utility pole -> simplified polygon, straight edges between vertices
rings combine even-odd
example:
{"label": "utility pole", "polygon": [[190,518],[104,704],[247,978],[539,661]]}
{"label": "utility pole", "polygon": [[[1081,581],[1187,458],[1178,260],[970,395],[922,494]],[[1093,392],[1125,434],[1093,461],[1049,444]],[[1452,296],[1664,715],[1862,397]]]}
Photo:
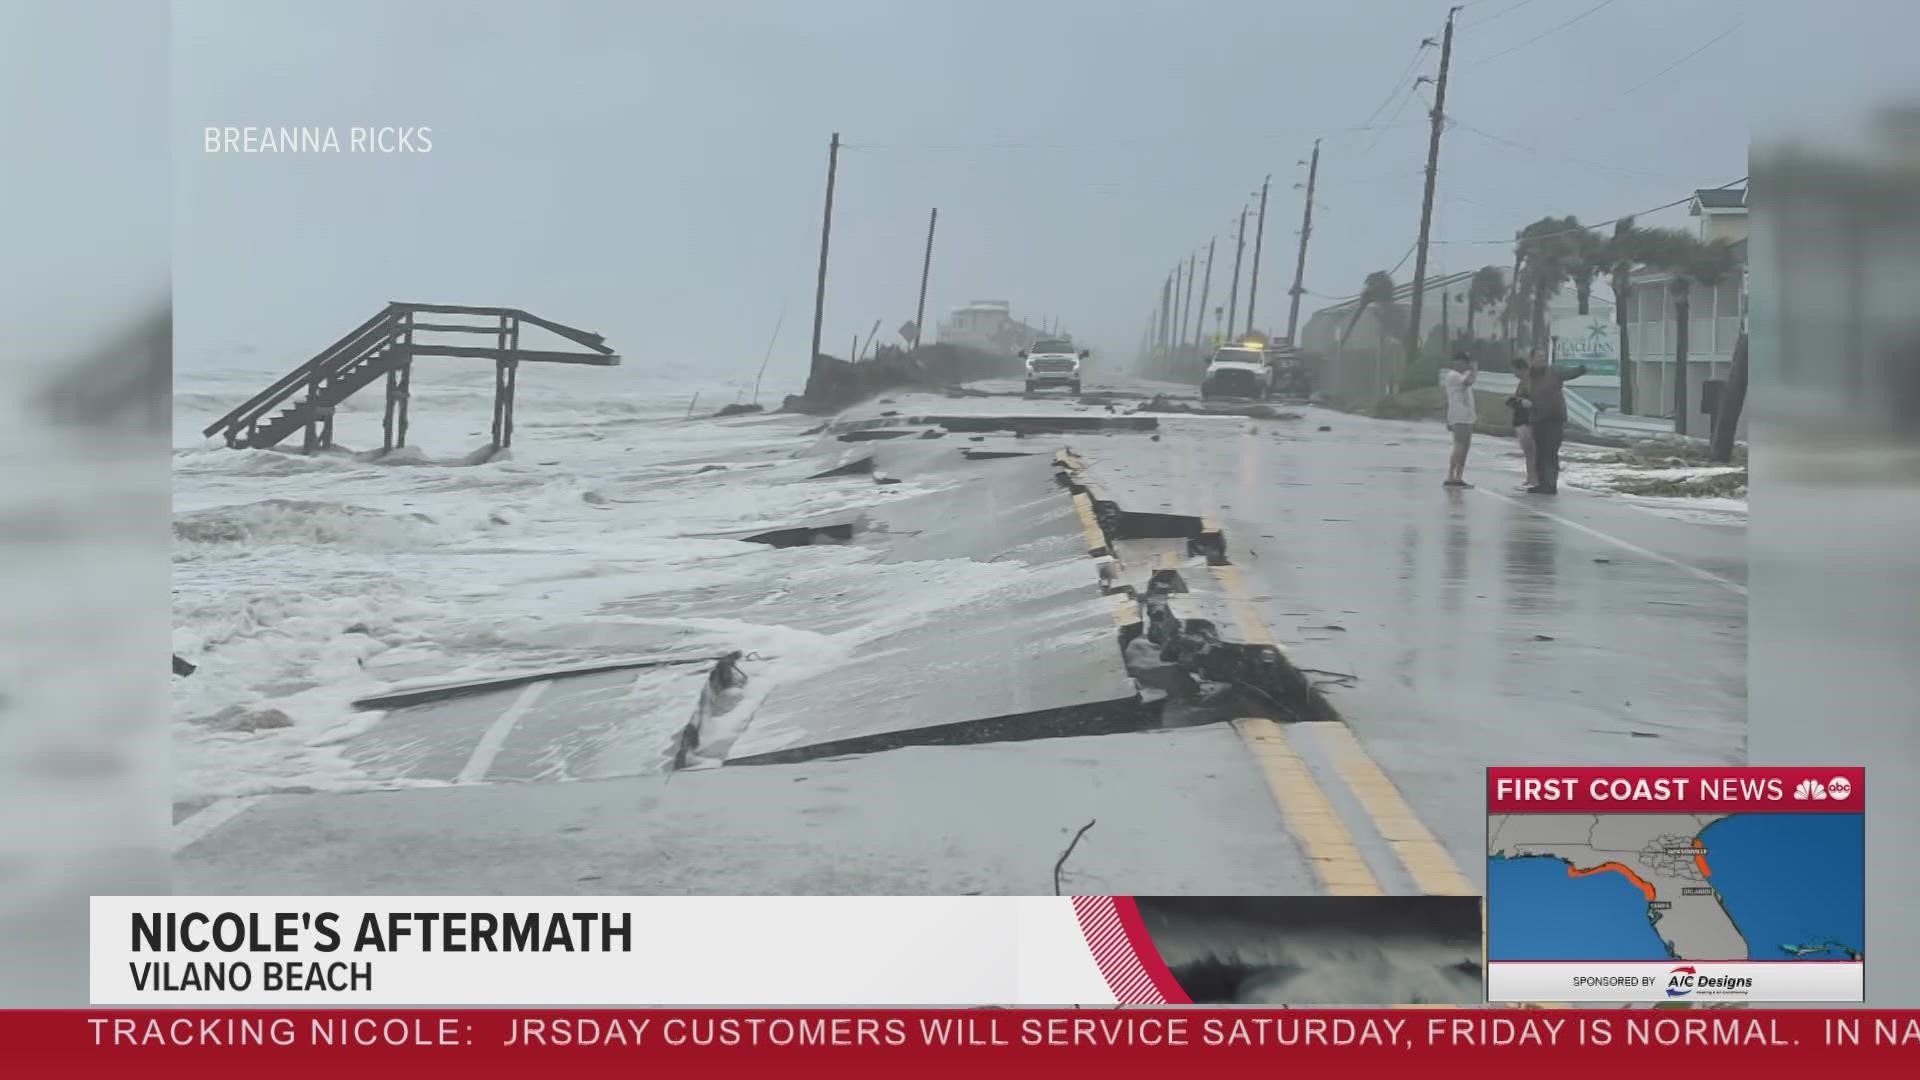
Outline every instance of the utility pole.
{"label": "utility pole", "polygon": [[824,387],[818,386],[820,346],[824,308],[824,295],[828,263],[828,255],[838,151],[840,144],[839,133],[832,134],[819,260],[814,318],[809,361],[809,377],[806,393],[810,398],[818,390],[823,391]]}
{"label": "utility pole", "polygon": [[1255,250],[1251,269],[1247,329],[1249,336],[1253,333],[1258,282],[1261,262],[1262,244],[1264,233],[1264,221],[1271,177],[1270,173],[1263,181],[1260,196]]}
{"label": "utility pole", "polygon": [[1303,292],[1304,269],[1310,233],[1320,144],[1318,138],[1314,145],[1306,191],[1306,197],[1299,243],[1294,282],[1290,290],[1291,300],[1288,324],[1288,341],[1297,347],[1296,337],[1301,299]]}
{"label": "utility pole", "polygon": [[1163,352],[1169,344],[1171,340],[1170,328],[1168,324],[1169,300],[1172,287],[1172,275],[1163,281],[1160,305],[1160,326],[1159,345]]}
{"label": "utility pole", "polygon": [[923,271],[915,320],[912,347],[915,351],[920,347],[923,330],[924,315],[937,217],[937,208],[933,208],[930,213],[929,226],[923,263]]}
{"label": "utility pole", "polygon": [[1233,276],[1226,323],[1226,333],[1231,335],[1237,319],[1237,295],[1241,269],[1247,209],[1244,205],[1239,217],[1238,236]]}
{"label": "utility pole", "polygon": [[1190,252],[1187,264],[1185,295],[1182,305],[1179,340],[1182,348],[1187,338],[1187,330],[1190,324],[1192,308],[1194,271],[1197,252]]}
{"label": "utility pole", "polygon": [[1444,35],[1433,110],[1431,114],[1430,142],[1420,227],[1415,253],[1416,259],[1411,297],[1410,330],[1408,335],[1406,366],[1410,371],[1418,360],[1421,345],[1421,318],[1427,262],[1427,255],[1437,175],[1437,166],[1441,137],[1445,119],[1444,108],[1455,16],[1461,7],[1456,6],[1449,9]]}
{"label": "utility pole", "polygon": [[1169,302],[1168,339],[1169,353],[1173,353],[1179,339],[1178,322],[1179,299],[1183,272],[1183,266],[1177,261],[1173,273],[1173,288]]}
{"label": "utility pole", "polygon": [[1201,352],[1201,338],[1204,333],[1204,320],[1210,289],[1211,274],[1217,237],[1210,238],[1210,240],[1198,316],[1195,320],[1195,348],[1196,358]]}

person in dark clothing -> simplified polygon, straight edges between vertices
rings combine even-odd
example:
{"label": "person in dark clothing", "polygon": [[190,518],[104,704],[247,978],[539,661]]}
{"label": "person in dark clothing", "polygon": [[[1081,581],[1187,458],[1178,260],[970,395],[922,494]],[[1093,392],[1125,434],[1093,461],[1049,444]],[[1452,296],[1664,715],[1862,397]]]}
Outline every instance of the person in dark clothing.
{"label": "person in dark clothing", "polygon": [[1519,396],[1530,410],[1534,436],[1536,483],[1526,490],[1535,494],[1556,494],[1559,471],[1559,454],[1563,439],[1567,414],[1563,383],[1586,374],[1586,367],[1558,368],[1548,365],[1544,350],[1535,349],[1530,354],[1527,372],[1521,381]]}
{"label": "person in dark clothing", "polygon": [[[1510,410],[1511,422],[1523,459],[1525,471],[1525,488],[1532,488],[1538,485],[1536,465],[1534,434],[1530,407],[1517,385],[1515,394],[1508,397],[1506,403]],[[1528,369],[1527,358],[1516,356],[1512,362],[1512,368],[1518,382],[1523,383]]]}

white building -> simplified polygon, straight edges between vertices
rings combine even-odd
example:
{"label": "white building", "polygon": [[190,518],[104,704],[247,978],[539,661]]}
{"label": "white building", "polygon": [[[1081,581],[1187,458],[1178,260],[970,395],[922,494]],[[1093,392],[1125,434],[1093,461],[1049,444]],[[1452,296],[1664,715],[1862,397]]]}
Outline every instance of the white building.
{"label": "white building", "polygon": [[[1687,374],[1687,433],[1704,437],[1710,429],[1713,414],[1707,409],[1729,373],[1734,348],[1744,320],[1747,273],[1747,189],[1705,189],[1697,191],[1690,210],[1702,241],[1730,241],[1735,265],[1724,281],[1712,286],[1695,283],[1689,289],[1690,309]],[[1633,414],[1672,419],[1675,405],[1677,327],[1673,305],[1674,287],[1670,272],[1648,269],[1632,274],[1632,290],[1627,303],[1627,329],[1634,384]]]}
{"label": "white building", "polygon": [[1025,347],[1044,335],[1041,331],[1014,318],[1008,300],[977,300],[953,310],[948,318],[939,324],[935,338],[939,343],[963,345],[988,351],[1010,353]]}

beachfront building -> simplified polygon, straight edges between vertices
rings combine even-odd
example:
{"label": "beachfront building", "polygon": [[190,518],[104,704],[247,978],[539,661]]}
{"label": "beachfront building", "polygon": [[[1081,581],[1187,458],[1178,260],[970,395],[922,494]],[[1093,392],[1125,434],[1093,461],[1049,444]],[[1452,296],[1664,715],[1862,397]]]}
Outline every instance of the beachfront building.
{"label": "beachfront building", "polygon": [[[1687,373],[1687,431],[1703,437],[1711,428],[1713,408],[1729,372],[1736,342],[1742,327],[1747,292],[1748,252],[1747,191],[1743,188],[1698,190],[1690,208],[1701,241],[1727,240],[1735,263],[1732,272],[1716,285],[1692,284],[1689,290],[1690,309]],[[1672,419],[1675,405],[1677,327],[1673,304],[1675,289],[1671,272],[1645,267],[1632,275],[1626,317],[1635,388],[1633,414]]]}
{"label": "beachfront building", "polygon": [[1013,317],[1010,302],[1003,300],[977,300],[953,310],[949,317],[938,325],[935,341],[945,344],[963,345],[991,352],[1012,353],[1028,346],[1045,335],[1043,331]]}

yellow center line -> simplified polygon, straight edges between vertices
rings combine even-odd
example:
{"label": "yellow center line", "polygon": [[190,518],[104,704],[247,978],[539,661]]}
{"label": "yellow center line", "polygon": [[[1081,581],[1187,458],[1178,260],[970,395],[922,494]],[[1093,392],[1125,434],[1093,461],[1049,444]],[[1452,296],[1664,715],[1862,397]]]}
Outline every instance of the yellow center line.
{"label": "yellow center line", "polygon": [[1372,759],[1346,725],[1336,722],[1315,722],[1310,725],[1329,747],[1335,770],[1353,792],[1421,891],[1430,895],[1478,895],[1441,844],[1426,827],[1379,765]]}
{"label": "yellow center line", "polygon": [[1285,728],[1268,718],[1247,718],[1234,721],[1234,726],[1261,770],[1291,834],[1299,840],[1310,865],[1326,893],[1333,895],[1381,895],[1383,890],[1361,856],[1351,834],[1323,790],[1288,739]]}
{"label": "yellow center line", "polygon": [[1105,552],[1107,548],[1106,539],[1100,527],[1089,496],[1084,493],[1073,495],[1073,504],[1083,530],[1083,535],[1088,546],[1089,553],[1097,555]]}
{"label": "yellow center line", "polygon": [[1248,644],[1269,646],[1279,648],[1268,627],[1246,596],[1246,589],[1239,568],[1230,564],[1210,567],[1225,592],[1230,609],[1244,641]]}
{"label": "yellow center line", "polygon": [[[1315,722],[1310,725],[1332,751],[1332,764],[1341,781],[1352,790],[1381,835],[1421,892],[1430,895],[1477,895],[1454,861],[1420,820],[1391,781],[1343,722]],[[1235,622],[1247,643],[1270,646],[1286,654],[1252,603],[1239,567],[1229,564],[1211,567],[1227,596]],[[1196,490],[1184,446],[1179,461],[1183,489]],[[1197,489],[1208,506],[1214,501],[1211,478],[1202,471]],[[1209,517],[1204,524],[1217,528]]]}

